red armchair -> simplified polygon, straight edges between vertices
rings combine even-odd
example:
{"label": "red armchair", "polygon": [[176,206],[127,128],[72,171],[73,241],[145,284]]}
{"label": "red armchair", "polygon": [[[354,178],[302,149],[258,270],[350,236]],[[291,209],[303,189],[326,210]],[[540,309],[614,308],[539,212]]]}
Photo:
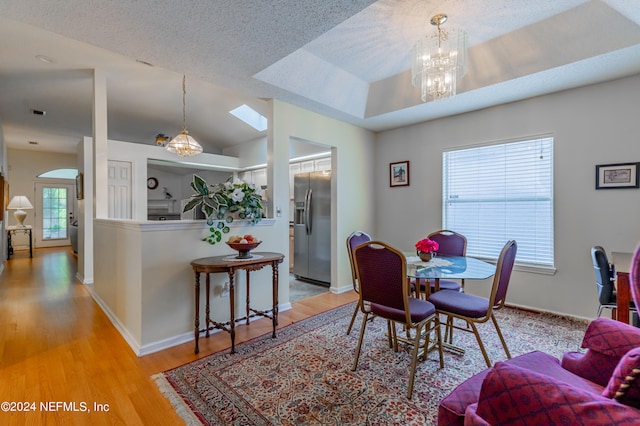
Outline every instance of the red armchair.
{"label": "red armchair", "polygon": [[640,424],[640,377],[634,381],[635,377],[640,375],[640,329],[623,323],[605,318],[598,318],[588,325],[581,347],[587,349],[586,353],[567,352],[560,363],[554,356],[539,352],[532,352],[500,363],[472,377],[460,385],[439,404],[438,425],[512,425],[540,424],[613,425]]}

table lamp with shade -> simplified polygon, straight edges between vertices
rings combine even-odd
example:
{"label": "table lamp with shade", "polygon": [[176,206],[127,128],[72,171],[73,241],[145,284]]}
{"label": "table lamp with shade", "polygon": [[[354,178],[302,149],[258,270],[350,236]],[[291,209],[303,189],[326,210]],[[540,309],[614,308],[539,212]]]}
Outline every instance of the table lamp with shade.
{"label": "table lamp with shade", "polygon": [[27,213],[23,210],[29,209],[33,209],[32,205],[27,197],[22,195],[12,197],[7,209],[11,210],[15,210],[14,215],[18,223],[18,226],[22,227],[26,226],[23,223],[27,215]]}

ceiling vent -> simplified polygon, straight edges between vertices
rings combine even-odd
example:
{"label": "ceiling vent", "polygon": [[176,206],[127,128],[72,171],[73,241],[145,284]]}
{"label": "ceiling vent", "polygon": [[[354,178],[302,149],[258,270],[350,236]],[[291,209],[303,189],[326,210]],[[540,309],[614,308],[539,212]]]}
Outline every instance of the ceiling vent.
{"label": "ceiling vent", "polygon": [[43,116],[47,115],[46,114],[46,111],[33,109],[31,110],[34,115]]}

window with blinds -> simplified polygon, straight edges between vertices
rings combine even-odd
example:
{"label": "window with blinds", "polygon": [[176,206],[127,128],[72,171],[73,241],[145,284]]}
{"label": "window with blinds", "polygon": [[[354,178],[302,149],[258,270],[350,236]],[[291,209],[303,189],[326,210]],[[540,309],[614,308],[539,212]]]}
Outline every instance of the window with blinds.
{"label": "window with blinds", "polygon": [[448,151],[443,153],[443,228],[452,230],[462,234],[467,238],[467,255],[487,259],[497,259],[504,244],[509,240],[516,240],[518,247],[516,263],[523,266],[554,268],[553,191],[553,137],[541,137],[534,139],[517,141]]}

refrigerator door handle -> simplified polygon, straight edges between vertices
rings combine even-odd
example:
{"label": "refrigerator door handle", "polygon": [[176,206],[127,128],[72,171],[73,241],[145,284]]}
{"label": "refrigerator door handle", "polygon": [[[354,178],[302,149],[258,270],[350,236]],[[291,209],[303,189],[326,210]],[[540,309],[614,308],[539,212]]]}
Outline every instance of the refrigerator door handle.
{"label": "refrigerator door handle", "polygon": [[305,192],[304,200],[303,217],[302,221],[303,220],[305,228],[305,235],[309,235],[308,224],[308,218],[307,220],[308,213],[307,215],[308,209],[308,198],[309,192],[308,188]]}
{"label": "refrigerator door handle", "polygon": [[312,231],[311,216],[312,194],[312,190],[308,188],[305,198],[305,224],[306,234],[310,236]]}

